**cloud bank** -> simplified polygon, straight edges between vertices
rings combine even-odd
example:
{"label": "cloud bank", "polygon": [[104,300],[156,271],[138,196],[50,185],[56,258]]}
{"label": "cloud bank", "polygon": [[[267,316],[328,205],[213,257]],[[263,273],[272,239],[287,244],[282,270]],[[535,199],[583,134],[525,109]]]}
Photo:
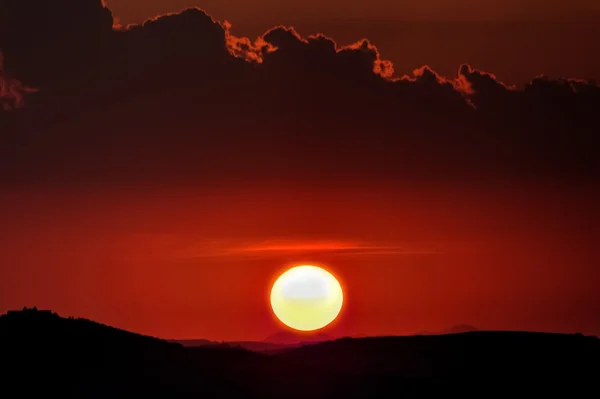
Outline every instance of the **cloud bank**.
{"label": "cloud bank", "polygon": [[485,178],[492,176],[544,179],[596,177],[600,164],[597,159],[600,101],[600,89],[595,82],[566,78],[554,80],[538,75],[520,89],[503,84],[494,75],[464,64],[458,67],[456,77],[442,77],[426,65],[402,77],[367,39],[344,47],[324,35],[301,37],[292,27],[276,26],[255,40],[233,36],[229,22],[217,22],[200,9],[189,9],[149,20],[140,25],[116,26],[111,11],[99,0],[57,0],[50,2],[0,0],[0,46],[5,56],[5,67],[0,72],[1,102],[8,111],[0,112],[0,176],[7,184],[110,183],[144,180],[158,182],[240,179],[372,179],[472,177]]}

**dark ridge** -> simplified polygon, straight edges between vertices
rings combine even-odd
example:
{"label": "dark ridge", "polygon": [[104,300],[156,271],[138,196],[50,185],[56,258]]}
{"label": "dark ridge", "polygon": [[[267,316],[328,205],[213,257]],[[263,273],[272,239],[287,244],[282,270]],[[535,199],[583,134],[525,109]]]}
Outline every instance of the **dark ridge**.
{"label": "dark ridge", "polygon": [[342,373],[355,376],[367,386],[376,380],[385,387],[394,386],[394,380],[399,376],[417,385],[425,381],[445,384],[448,388],[468,388],[476,381],[483,386],[495,386],[500,383],[510,387],[522,384],[526,387],[538,386],[542,391],[552,386],[574,385],[579,389],[590,384],[600,372],[600,367],[594,359],[600,356],[600,339],[576,334],[571,335],[547,333],[502,331],[477,331],[444,335],[389,337],[347,338],[301,347],[281,355],[286,361],[306,367],[319,373]]}
{"label": "dark ridge", "polygon": [[0,316],[0,356],[3,371],[0,395],[4,397],[22,397],[51,396],[82,398],[159,397],[177,398],[200,397],[394,397],[430,394],[477,393],[548,393],[561,392],[570,397],[576,397],[595,387],[600,370],[600,341],[597,337],[547,333],[482,331],[429,336],[347,338],[304,346],[268,356],[246,350],[240,345],[223,344],[200,347],[190,347],[121,330],[83,319],[63,318],[49,311],[27,309]]}
{"label": "dark ridge", "polygon": [[179,344],[185,347],[194,347],[213,346],[218,345],[221,343],[214,341],[212,341],[204,339],[182,339],[180,340],[176,339],[172,339],[167,341]]}
{"label": "dark ridge", "polygon": [[39,310],[35,308],[25,308],[19,311],[9,311],[5,314],[0,316],[0,338],[8,338],[3,334],[8,334],[9,325],[12,340],[16,338],[18,343],[28,343],[32,345],[47,342],[52,338],[54,342],[80,339],[86,335],[102,335],[104,339],[113,343],[124,342],[139,346],[172,344],[164,340],[157,338],[139,334],[85,319],[72,317],[64,318],[49,310]]}
{"label": "dark ridge", "polygon": [[294,344],[282,344],[258,341],[241,341],[219,342],[202,339],[191,339],[187,340],[170,340],[170,342],[177,343],[187,348],[204,347],[219,347],[242,348],[250,351],[271,354],[280,352],[290,350],[304,344],[311,344],[312,342],[308,343]]}
{"label": "dark ridge", "polygon": [[248,366],[248,361],[260,355],[238,348],[223,347],[215,348],[185,348],[179,344],[122,330],[84,319],[64,318],[50,311],[42,311],[34,308],[21,311],[10,311],[0,317],[0,358],[8,371],[4,376],[9,386],[19,387],[20,397],[29,397],[40,392],[54,392],[66,397],[114,397],[119,395],[156,394],[165,397],[187,397],[188,392],[200,395],[219,389],[228,392],[236,386],[225,382],[238,369]]}
{"label": "dark ridge", "polygon": [[283,345],[298,345],[309,344],[317,342],[321,342],[334,340],[335,338],[327,334],[320,332],[302,332],[284,331],[280,331],[265,338],[264,341],[268,343],[278,344]]}
{"label": "dark ridge", "polygon": [[459,333],[479,331],[479,329],[473,326],[466,324],[459,324],[447,329],[440,331],[435,332],[427,331],[421,331],[413,335],[435,335],[454,334]]}

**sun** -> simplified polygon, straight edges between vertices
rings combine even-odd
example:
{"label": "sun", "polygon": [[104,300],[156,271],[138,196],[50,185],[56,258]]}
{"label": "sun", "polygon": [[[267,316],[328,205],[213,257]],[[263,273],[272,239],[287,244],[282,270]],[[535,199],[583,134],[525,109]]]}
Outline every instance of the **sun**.
{"label": "sun", "polygon": [[301,331],[312,331],[320,329],[328,325],[337,318],[341,310],[344,299],[342,288],[337,279],[328,271],[320,267],[309,265],[300,265],[292,268],[280,275],[271,289],[270,300],[273,311],[277,318],[284,324],[293,329]]}

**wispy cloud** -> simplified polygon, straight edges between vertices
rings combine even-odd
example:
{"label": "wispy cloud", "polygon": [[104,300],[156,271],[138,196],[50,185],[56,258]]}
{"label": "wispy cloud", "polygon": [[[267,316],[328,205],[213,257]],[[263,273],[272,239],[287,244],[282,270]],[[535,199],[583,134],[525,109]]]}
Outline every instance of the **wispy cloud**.
{"label": "wispy cloud", "polygon": [[4,56],[1,50],[0,53],[0,110],[4,110],[6,111],[14,108],[18,108],[22,106],[24,101],[24,96],[27,94],[36,92],[38,90],[36,89],[28,87],[7,74],[4,68]]}
{"label": "wispy cloud", "polygon": [[367,242],[338,240],[290,240],[272,239],[272,240],[237,242],[215,241],[201,241],[176,252],[178,258],[206,258],[229,257],[251,257],[274,256],[289,254],[300,255],[307,254],[326,253],[334,255],[352,255],[356,256],[371,255],[399,255],[434,254],[439,252],[432,249],[414,248],[408,245],[388,244],[384,245]]}

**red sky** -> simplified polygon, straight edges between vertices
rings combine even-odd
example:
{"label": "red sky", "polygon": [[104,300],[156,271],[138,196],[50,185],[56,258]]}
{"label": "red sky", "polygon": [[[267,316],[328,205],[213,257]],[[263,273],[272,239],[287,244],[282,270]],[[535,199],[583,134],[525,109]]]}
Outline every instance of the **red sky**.
{"label": "red sky", "polygon": [[[255,2],[217,1],[201,3],[111,0],[112,12],[127,24],[189,5],[203,6],[218,19],[230,19],[235,35],[255,37],[277,24],[294,24],[304,37],[286,29],[274,29],[254,46],[236,37],[197,9],[133,29],[114,31],[110,13],[96,0],[59,0],[53,3],[0,2],[0,35],[5,60],[0,77],[0,251],[0,312],[25,306],[48,308],[64,316],[78,316],[137,332],[168,338],[205,338],[219,340],[260,340],[282,327],[273,317],[267,300],[270,284],[286,266],[303,263],[323,264],[342,280],[347,301],[338,322],[327,331],[333,334],[404,334],[468,324],[484,329],[517,329],[600,334],[599,204],[596,156],[600,91],[593,81],[535,79],[521,90],[501,83],[524,83],[539,75],[600,78],[599,15],[588,11],[591,2],[454,2],[414,1],[410,13],[395,7],[396,2]],[[305,36],[322,31],[344,45],[366,36],[381,52],[365,44],[340,51],[330,39]],[[373,72],[379,56],[393,61],[397,80]]]}
{"label": "red sky", "polygon": [[2,218],[9,223],[1,242],[0,263],[13,265],[0,274],[2,310],[35,305],[67,315],[82,316],[142,333],[167,337],[235,340],[262,339],[280,328],[270,312],[267,299],[271,281],[289,264],[313,262],[327,266],[342,280],[348,300],[336,326],[328,331],[334,334],[404,334],[424,330],[441,330],[462,322],[489,329],[526,329],[600,334],[597,317],[600,310],[598,259],[595,250],[599,217],[589,213],[595,208],[589,192],[558,192],[554,189],[501,187],[483,189],[364,186],[329,188],[304,187],[284,188],[279,185],[272,187],[227,188],[203,190],[135,191],[44,194],[44,199],[23,193],[3,197]]}

